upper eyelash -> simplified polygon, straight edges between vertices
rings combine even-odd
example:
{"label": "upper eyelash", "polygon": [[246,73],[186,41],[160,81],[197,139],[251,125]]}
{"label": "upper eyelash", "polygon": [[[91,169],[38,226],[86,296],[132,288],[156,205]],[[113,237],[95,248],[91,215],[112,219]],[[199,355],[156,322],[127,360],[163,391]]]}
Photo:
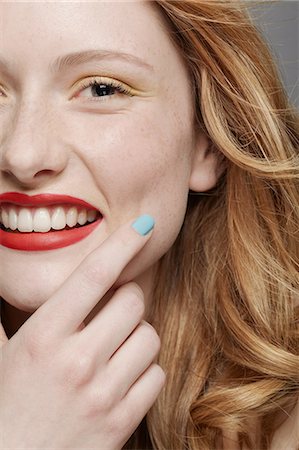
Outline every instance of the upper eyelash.
{"label": "upper eyelash", "polygon": [[116,89],[118,92],[132,97],[133,95],[132,91],[127,85],[127,87],[121,83],[114,80],[102,78],[95,77],[82,82],[77,90],[76,89],[76,94],[85,89],[96,85],[104,85],[108,87],[112,87]]}

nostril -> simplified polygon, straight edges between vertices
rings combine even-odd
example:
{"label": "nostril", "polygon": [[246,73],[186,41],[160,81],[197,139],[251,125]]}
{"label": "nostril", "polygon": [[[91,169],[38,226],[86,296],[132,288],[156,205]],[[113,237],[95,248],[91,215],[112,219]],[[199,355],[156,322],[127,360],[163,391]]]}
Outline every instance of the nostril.
{"label": "nostril", "polygon": [[49,169],[46,169],[39,171],[34,175],[34,179],[35,178],[42,175],[49,175],[53,173],[53,171]]}
{"label": "nostril", "polygon": [[4,175],[12,177],[10,176],[13,176],[13,172],[9,170],[5,169],[2,170],[2,171]]}

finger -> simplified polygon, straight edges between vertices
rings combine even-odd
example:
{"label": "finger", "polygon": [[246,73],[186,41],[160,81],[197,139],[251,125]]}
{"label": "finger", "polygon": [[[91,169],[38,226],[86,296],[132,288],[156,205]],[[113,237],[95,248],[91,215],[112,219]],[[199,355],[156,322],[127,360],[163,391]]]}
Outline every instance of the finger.
{"label": "finger", "polygon": [[143,321],[120,348],[115,353],[107,364],[108,377],[112,380],[115,387],[115,390],[120,398],[124,397],[135,382],[153,362],[154,358],[157,356],[160,349],[160,339],[153,327],[146,322]]}
{"label": "finger", "polygon": [[134,384],[119,404],[116,410],[116,418],[122,418],[123,427],[131,428],[133,432],[155,402],[165,383],[166,379],[165,373],[160,366],[156,364],[152,364],[141,376]]}
{"label": "finger", "polygon": [[6,334],[2,324],[0,322],[0,349],[8,340],[8,338]]}
{"label": "finger", "polygon": [[100,364],[103,361],[108,361],[115,351],[120,347],[141,321],[145,309],[143,292],[139,286],[134,282],[130,282],[120,287],[109,301],[85,328],[80,334],[80,347],[88,352],[92,357],[96,357]]}
{"label": "finger", "polygon": [[29,320],[32,318],[42,324],[51,316],[52,322],[51,333],[56,335],[61,333],[63,335],[75,332],[89,313],[116,281],[123,270],[130,261],[144,246],[150,237],[154,224],[154,220],[148,215],[138,217],[137,221],[126,223],[113,233],[97,248],[86,257],[81,264],[70,276],[58,290],[47,302],[43,304]]}

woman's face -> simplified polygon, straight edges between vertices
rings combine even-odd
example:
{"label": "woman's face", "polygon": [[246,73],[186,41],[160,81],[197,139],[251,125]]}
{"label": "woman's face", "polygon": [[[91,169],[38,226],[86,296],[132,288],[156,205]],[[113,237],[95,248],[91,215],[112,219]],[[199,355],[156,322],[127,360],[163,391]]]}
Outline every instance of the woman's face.
{"label": "woman's face", "polygon": [[[154,264],[170,248],[178,234],[184,218],[195,143],[193,127],[192,96],[186,69],[167,33],[152,2],[137,2],[21,3],[9,2],[0,4],[1,27],[0,58],[7,60],[7,66],[0,69],[0,193],[15,191],[32,195],[48,193],[70,195],[89,202],[102,212],[104,218],[91,234],[78,242],[65,247],[44,251],[23,251],[0,246],[0,295],[12,305],[25,311],[33,311],[49,297],[91,251],[95,248],[121,224],[144,213],[151,214],[157,222],[152,238],[126,271],[123,279],[133,279],[145,283]],[[130,93],[121,93],[106,86],[108,82],[116,83],[122,88],[129,89]],[[104,86],[99,90],[87,86],[92,77]],[[70,55],[62,64],[57,64],[57,59]]]}

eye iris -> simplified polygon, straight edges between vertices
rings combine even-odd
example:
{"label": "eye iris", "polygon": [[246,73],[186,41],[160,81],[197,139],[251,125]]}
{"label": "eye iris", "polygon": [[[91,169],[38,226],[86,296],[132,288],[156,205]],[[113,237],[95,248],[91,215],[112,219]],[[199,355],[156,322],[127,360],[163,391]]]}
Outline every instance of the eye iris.
{"label": "eye iris", "polygon": [[104,84],[100,84],[96,83],[92,86],[92,94],[96,96],[103,96],[115,93],[116,89],[115,87]]}

